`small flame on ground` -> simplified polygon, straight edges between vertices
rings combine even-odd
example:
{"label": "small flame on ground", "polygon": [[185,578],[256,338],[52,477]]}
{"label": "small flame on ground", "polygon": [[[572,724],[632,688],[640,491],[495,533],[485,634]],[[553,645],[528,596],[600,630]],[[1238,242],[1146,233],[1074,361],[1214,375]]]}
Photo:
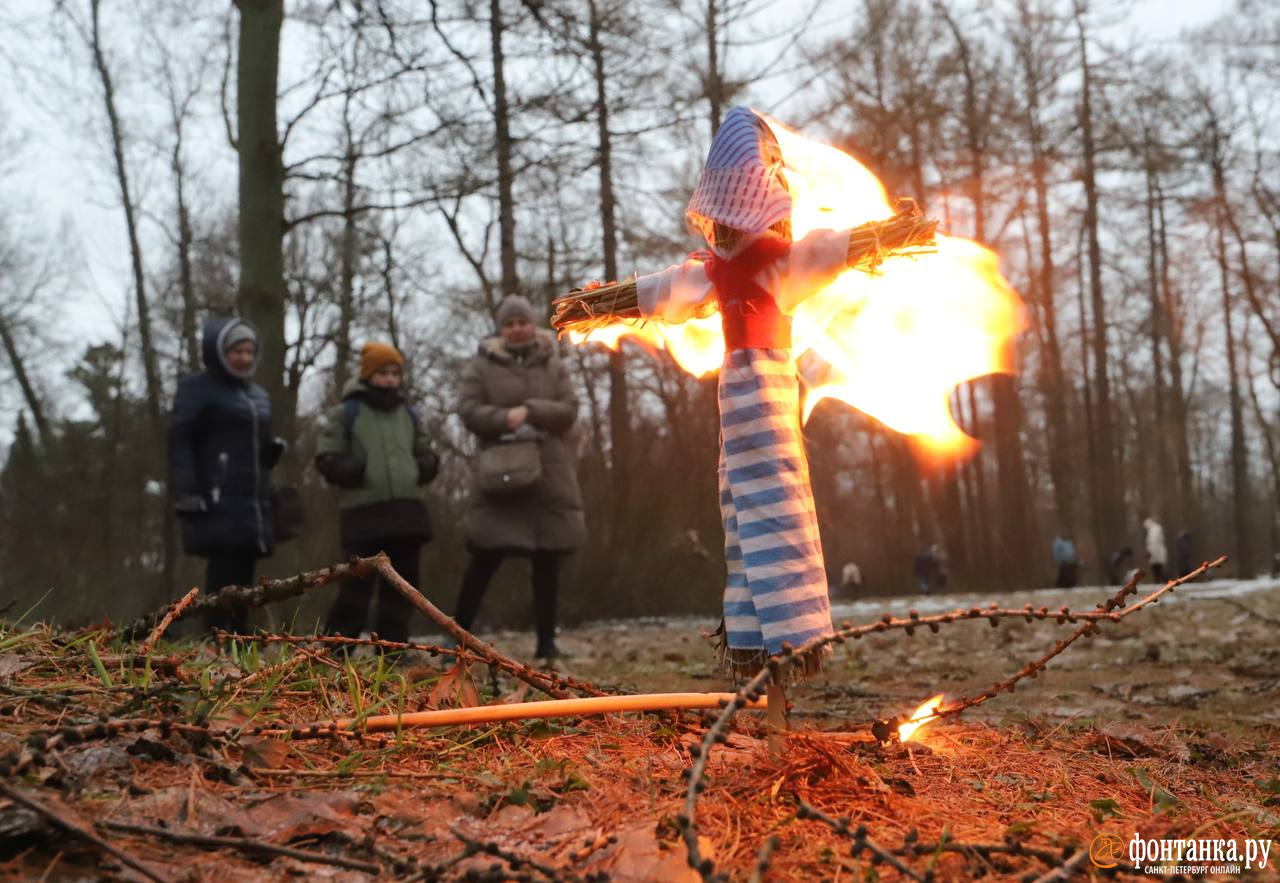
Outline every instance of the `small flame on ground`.
{"label": "small flame on ground", "polygon": [[944,699],[944,694],[938,694],[928,700],[915,710],[907,721],[899,725],[898,731],[900,742],[907,742],[921,727],[937,718],[937,710]]}

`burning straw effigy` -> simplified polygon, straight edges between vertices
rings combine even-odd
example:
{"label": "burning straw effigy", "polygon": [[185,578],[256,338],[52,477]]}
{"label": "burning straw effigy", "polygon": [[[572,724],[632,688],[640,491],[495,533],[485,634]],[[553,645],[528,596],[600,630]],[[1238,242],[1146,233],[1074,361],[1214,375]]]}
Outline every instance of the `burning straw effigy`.
{"label": "burning straw effigy", "polygon": [[[851,269],[872,273],[888,258],[927,253],[935,244],[938,221],[926,218],[913,199],[899,198],[892,217],[859,225],[850,231],[846,265]],[[552,326],[556,331],[584,334],[620,322],[644,322],[638,301],[636,280],[621,280],[584,290],[576,290],[556,298],[553,304]]]}
{"label": "burning straw effigy", "polygon": [[[982,875],[1064,880],[1087,862],[1087,840],[1004,832],[982,809],[949,802],[945,828],[914,817],[919,799],[884,783],[895,776],[918,780],[952,769],[931,787],[943,794],[974,793],[955,772],[965,767],[1043,768],[1046,783],[1107,774],[1111,751],[1084,750],[1087,734],[1064,733],[1058,752],[982,727],[965,729],[968,753],[943,756],[901,741],[905,719],[953,718],[1035,677],[1068,648],[1147,609],[1223,559],[1138,597],[1136,580],[1092,609],[983,606],[842,625],[828,640],[833,646],[889,634],[931,634],[965,622],[987,627],[1014,620],[1071,627],[1069,632],[1006,678],[968,696],[931,700],[920,712],[835,730],[797,728],[784,735],[782,752],[771,752],[760,722],[741,719],[809,648],[788,648],[732,694],[679,694],[669,706],[712,706],[714,713],[669,710],[650,716],[599,715],[597,706],[663,708],[662,693],[638,696],[529,666],[460,629],[378,556],[180,603],[116,632],[59,633],[40,628],[0,633],[7,670],[21,675],[0,683],[0,707],[6,720],[0,795],[11,801],[9,831],[18,831],[42,862],[122,866],[147,879],[172,879],[176,860],[214,849],[244,862],[270,862],[273,873],[322,865],[371,876],[387,874],[425,879],[596,879],[640,866],[649,878],[677,879],[685,863],[705,879],[831,875],[831,849],[853,873],[874,867],[913,881]],[[349,575],[376,572],[403,592],[457,647],[306,635],[221,635],[223,656],[164,641],[162,629],[194,610],[232,598],[256,606],[303,593]],[[112,804],[77,799],[107,786],[96,767],[115,757],[133,758],[126,788]],[[1219,811],[1199,797],[1229,788],[1210,768],[1187,767],[1187,800],[1208,819]],[[458,659],[450,670],[392,668],[384,656],[350,657],[355,649]],[[316,819],[294,807],[278,837],[269,810],[282,788],[297,802],[330,794]],[[473,675],[485,672],[516,686],[482,705]],[[1112,799],[1106,812],[1144,813],[1145,790]],[[394,833],[426,805],[438,808],[418,822],[430,835],[401,838]],[[547,723],[550,705],[568,717]],[[538,721],[514,721],[526,707]],[[528,702],[532,692],[553,701]]]}

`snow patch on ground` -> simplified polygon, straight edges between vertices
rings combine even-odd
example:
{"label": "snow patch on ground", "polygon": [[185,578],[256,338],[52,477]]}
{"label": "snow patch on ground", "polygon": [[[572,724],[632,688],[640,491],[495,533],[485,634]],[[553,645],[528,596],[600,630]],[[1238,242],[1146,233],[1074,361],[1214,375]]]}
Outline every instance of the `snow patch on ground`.
{"label": "snow patch on ground", "polygon": [[[1055,611],[1064,604],[1076,611],[1086,611],[1115,594],[1119,587],[1094,585],[1066,589],[1050,588],[986,594],[978,592],[940,593],[849,600],[837,598],[832,602],[832,620],[838,625],[846,620],[855,625],[875,621],[885,613],[901,618],[913,609],[924,615],[987,606],[993,601],[1006,608],[1019,608],[1029,603],[1037,608],[1044,606]],[[1217,599],[1241,599],[1257,593],[1280,590],[1280,577],[1260,577],[1247,580],[1228,579],[1204,580],[1182,586],[1162,597],[1160,604],[1174,604]],[[653,616],[585,622],[568,629],[569,632],[621,632],[649,628],[682,628],[695,633],[709,631],[717,625],[713,616]],[[509,629],[491,630],[481,629],[477,633],[491,640],[503,640],[528,633]],[[1153,591],[1159,586],[1153,582],[1139,585],[1138,598]],[[430,643],[439,642],[443,636],[424,634],[413,639]]]}
{"label": "snow patch on ground", "polygon": [[[1021,607],[1030,602],[1035,607],[1059,608],[1065,604],[1075,610],[1086,610],[1114,595],[1119,587],[1094,585],[1067,589],[1049,588],[997,594],[967,593],[947,593],[833,602],[832,615],[835,622],[847,619],[855,623],[874,620],[884,613],[902,615],[912,608],[923,614],[941,613],[960,608],[984,607],[994,600],[1003,607]],[[1280,588],[1280,578],[1265,577],[1246,580],[1227,579],[1199,581],[1179,587],[1162,598],[1160,603],[1184,603],[1190,601],[1227,598],[1241,598],[1256,593]],[[1140,584],[1138,598],[1159,588],[1156,583]]]}

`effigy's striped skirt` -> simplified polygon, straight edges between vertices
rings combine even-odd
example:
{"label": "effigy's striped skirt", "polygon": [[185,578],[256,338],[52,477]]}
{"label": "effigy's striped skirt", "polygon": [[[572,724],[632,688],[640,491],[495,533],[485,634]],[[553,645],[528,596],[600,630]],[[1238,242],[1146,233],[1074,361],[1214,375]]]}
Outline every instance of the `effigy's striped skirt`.
{"label": "effigy's striped skirt", "polygon": [[721,432],[719,483],[728,576],[724,599],[724,664],[734,674],[754,674],[785,642],[797,648],[832,631],[825,569],[800,424],[798,382],[789,349],[748,349],[729,352],[721,369],[718,390]]}

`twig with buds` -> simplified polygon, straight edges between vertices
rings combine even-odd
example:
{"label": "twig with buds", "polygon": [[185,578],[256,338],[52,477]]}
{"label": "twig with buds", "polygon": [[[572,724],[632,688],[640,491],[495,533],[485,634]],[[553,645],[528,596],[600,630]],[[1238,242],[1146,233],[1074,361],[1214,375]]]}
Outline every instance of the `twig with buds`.
{"label": "twig with buds", "polygon": [[4,783],[0,783],[0,794],[12,801],[46,818],[73,835],[86,841],[112,856],[147,879],[163,883],[164,878],[134,858],[106,841],[86,827]]}
{"label": "twig with buds", "polygon": [[999,681],[980,693],[938,706],[934,713],[938,717],[951,716],[981,704],[1001,693],[1013,690],[1017,683],[1026,678],[1033,678],[1046,668],[1048,662],[1066,650],[1069,646],[1082,637],[1089,637],[1098,632],[1101,621],[1117,622],[1150,604],[1157,603],[1161,597],[1178,587],[1199,577],[1209,570],[1226,564],[1227,556],[1222,556],[1212,562],[1207,562],[1181,578],[1173,580],[1126,608],[1125,601],[1127,597],[1136,593],[1141,571],[1136,572],[1114,596],[1098,606],[1097,615],[1088,618],[1067,637],[1056,642],[1051,650],[1025,665],[1009,678]]}
{"label": "twig with buds", "polygon": [[151,632],[138,650],[138,656],[147,657],[155,644],[173,622],[182,614],[184,610],[192,604],[201,590],[196,586],[180,599],[168,608],[160,621]]}
{"label": "twig with buds", "polygon": [[25,747],[0,756],[0,776],[14,776],[33,764],[44,761],[46,753],[64,745],[73,745],[96,740],[112,738],[121,734],[156,729],[165,737],[172,732],[180,732],[197,735],[210,739],[220,738],[222,734],[208,725],[184,723],[167,717],[157,719],[145,718],[101,720],[94,724],[61,726],[45,731],[32,733],[27,737]]}
{"label": "twig with buds", "polygon": [[[354,559],[350,562],[302,573],[283,579],[270,580],[262,579],[257,586],[226,586],[211,594],[206,594],[177,613],[173,619],[181,619],[193,614],[221,607],[245,606],[255,607],[297,596],[311,589],[350,579],[362,580],[368,577],[373,567],[372,559]],[[123,630],[122,635],[127,641],[153,629],[170,610],[167,608],[144,616]]]}
{"label": "twig with buds", "polygon": [[907,832],[902,846],[893,850],[894,854],[910,857],[950,852],[987,857],[998,855],[1021,856],[1032,856],[1053,865],[1071,856],[1072,848],[1068,847],[1060,850],[1053,850],[1029,845],[1018,839],[1012,839],[999,843],[990,843],[978,842],[969,843],[953,840],[945,835],[937,842],[919,842],[917,832],[913,829]]}
{"label": "twig with buds", "polygon": [[906,877],[923,883],[933,879],[932,871],[926,871],[923,875],[915,871],[903,862],[892,852],[880,846],[868,837],[867,828],[861,824],[851,830],[851,820],[845,817],[835,818],[801,800],[796,815],[801,819],[812,819],[823,823],[840,835],[847,837],[853,841],[853,857],[857,859],[863,851],[871,852],[873,863],[883,862],[889,864]]}
{"label": "twig with buds", "polygon": [[[526,868],[552,881],[564,880],[579,883],[598,879],[596,875],[583,876],[574,874],[565,875],[559,870],[504,849],[494,843],[473,838],[453,827],[450,832],[467,847],[467,855],[488,854],[505,862],[516,872]],[[502,872],[496,879],[512,879],[507,874]]]}
{"label": "twig with buds", "polygon": [[157,827],[108,820],[98,823],[102,827],[114,831],[153,837],[175,843],[197,845],[215,849],[230,849],[249,854],[272,857],[285,857],[300,861],[334,866],[373,875],[380,875],[384,869],[378,865],[338,856],[273,844],[247,837],[212,836]]}
{"label": "twig with buds", "polygon": [[[431,656],[449,656],[468,663],[481,663],[494,666],[515,676],[503,663],[483,655],[454,647],[413,642],[395,642],[379,638],[375,635],[369,638],[354,638],[342,636],[301,636],[265,633],[243,634],[214,630],[215,637],[220,643],[228,640],[251,641],[266,644],[278,643],[299,646],[305,645],[344,646],[365,646],[388,651],[413,651],[425,653]],[[603,696],[607,694],[594,684],[553,672],[545,672],[517,662],[516,667],[522,669],[527,667],[547,683],[561,689],[575,691],[584,695]]]}
{"label": "twig with buds", "polygon": [[1085,863],[1089,856],[1089,850],[1081,848],[1069,858],[1064,861],[1061,865],[1038,877],[1030,876],[1023,879],[1031,883],[1064,883],[1074,877],[1076,873]]}
{"label": "twig with buds", "polygon": [[[558,699],[570,698],[566,688],[567,681],[558,675],[543,672],[506,656],[490,645],[481,641],[440,610],[397,572],[384,553],[371,558],[357,559],[357,563],[369,565],[404,596],[408,601],[457,642],[458,646],[478,656],[486,663],[502,670],[541,692]],[[579,683],[572,688],[587,695],[602,696],[607,695],[589,684]]]}

